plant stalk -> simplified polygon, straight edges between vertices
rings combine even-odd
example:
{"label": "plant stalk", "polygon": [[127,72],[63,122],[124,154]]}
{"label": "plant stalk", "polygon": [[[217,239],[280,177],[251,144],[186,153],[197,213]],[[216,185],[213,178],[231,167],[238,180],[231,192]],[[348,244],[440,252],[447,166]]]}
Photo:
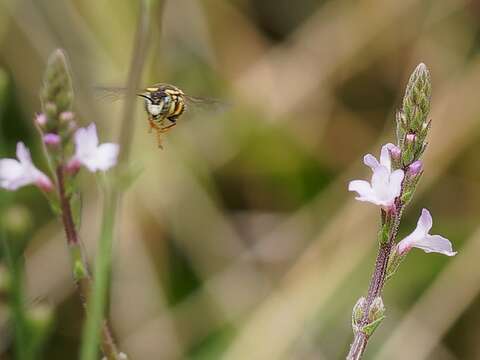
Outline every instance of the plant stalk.
{"label": "plant stalk", "polygon": [[[67,239],[68,248],[70,253],[74,278],[82,304],[87,312],[87,303],[91,293],[92,285],[92,280],[79,238],[76,229],[74,222],[69,198],[65,190],[65,186],[64,169],[62,165],[59,165],[56,170],[56,175],[58,187],[58,193],[60,201],[61,215]],[[102,351],[108,360],[118,360],[118,351],[112,336],[107,320],[103,320],[103,324],[101,327],[101,345]]]}
{"label": "plant stalk", "polygon": [[[359,325],[360,328],[368,324],[368,317],[370,310],[370,308],[375,298],[381,296],[384,287],[387,274],[387,268],[388,262],[393,246],[394,246],[403,210],[403,204],[397,200],[394,210],[386,215],[387,219],[382,218],[382,227],[386,221],[392,223],[389,233],[388,240],[385,242],[380,244],[375,263],[374,269],[369,286],[364,309],[363,310],[363,316]],[[348,354],[346,358],[348,360],[356,360],[361,359],[368,343],[369,337],[365,332],[359,330],[354,332],[354,337]],[[398,199],[401,199],[402,195],[401,193]],[[390,219],[387,217],[393,217]]]}

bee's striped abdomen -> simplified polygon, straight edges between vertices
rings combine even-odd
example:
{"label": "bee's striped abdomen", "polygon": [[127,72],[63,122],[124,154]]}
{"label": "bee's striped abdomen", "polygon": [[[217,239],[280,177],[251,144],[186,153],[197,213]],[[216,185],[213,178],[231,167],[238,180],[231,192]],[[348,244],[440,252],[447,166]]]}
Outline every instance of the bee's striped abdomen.
{"label": "bee's striped abdomen", "polygon": [[174,103],[175,105],[171,116],[177,117],[181,115],[185,110],[185,103],[183,99],[183,97],[179,96]]}

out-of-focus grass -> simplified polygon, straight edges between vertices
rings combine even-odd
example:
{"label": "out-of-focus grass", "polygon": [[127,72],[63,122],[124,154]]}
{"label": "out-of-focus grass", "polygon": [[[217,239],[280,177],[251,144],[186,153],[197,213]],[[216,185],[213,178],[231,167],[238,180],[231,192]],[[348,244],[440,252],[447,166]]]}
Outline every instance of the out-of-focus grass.
{"label": "out-of-focus grass", "polygon": [[[433,78],[432,131],[425,161],[425,177],[413,204],[407,210],[401,234],[410,232],[422,207],[429,207],[434,217],[434,232],[446,235],[461,253],[454,260],[413,251],[385,292],[388,317],[374,337],[366,357],[435,359],[474,358],[480,353],[477,343],[465,340],[480,332],[476,322],[465,321],[465,314],[474,317],[479,315],[476,286],[468,285],[478,265],[462,250],[476,247],[480,170],[476,160],[480,109],[476,98],[480,73],[478,62],[478,7],[472,3],[450,0],[438,2],[405,1],[363,2],[342,1],[328,2],[297,1],[294,6],[246,1],[167,1],[165,11],[151,35],[152,41],[142,85],[166,80],[191,94],[223,99],[233,105],[223,113],[195,111],[181,119],[176,129],[165,138],[166,150],[159,151],[147,130],[141,105],[136,106],[131,163],[144,170],[126,195],[117,233],[110,312],[120,347],[134,359],[221,358],[277,359],[342,358],[350,340],[350,309],[367,285],[372,263],[378,214],[367,204],[355,204],[345,188],[348,180],[362,176],[361,156],[368,151],[378,153],[380,143],[393,140],[393,121],[409,71],[421,60],[431,68]],[[77,95],[77,109],[84,124],[95,120],[110,141],[118,137],[122,102],[100,102],[91,90],[94,84],[124,85],[138,12],[135,2],[110,0],[62,2],[1,0],[0,13],[6,20],[0,30],[0,64],[7,80],[6,90],[0,91],[0,156],[12,156],[17,140],[28,142],[37,163],[41,157],[31,118],[38,107],[37,95],[45,57],[54,47],[63,46],[70,56]],[[41,195],[32,188],[12,194],[0,192],[0,203],[20,202],[31,208],[35,224],[26,258],[29,297],[41,296],[56,306],[56,326],[43,358],[62,359],[77,352],[81,330],[81,308],[72,293],[61,229],[49,214]],[[95,185],[86,177],[80,178],[85,187],[82,238],[90,252],[95,247],[98,207]],[[397,346],[417,338],[414,348]],[[419,317],[432,326],[420,327],[414,320]],[[9,343],[0,358],[9,359]],[[5,335],[7,327],[2,322],[0,332]]]}

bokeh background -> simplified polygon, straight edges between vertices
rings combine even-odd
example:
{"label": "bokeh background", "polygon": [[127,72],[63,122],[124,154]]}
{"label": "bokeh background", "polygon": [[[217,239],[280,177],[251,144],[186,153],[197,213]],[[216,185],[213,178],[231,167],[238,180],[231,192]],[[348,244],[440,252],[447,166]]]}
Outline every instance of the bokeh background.
{"label": "bokeh background", "polygon": [[[412,204],[407,208],[399,235],[411,232],[423,206],[433,212],[434,232],[451,239],[459,253],[454,259],[413,250],[383,293],[388,315],[368,346],[366,359],[480,359],[480,312],[480,210],[480,129],[480,2],[455,0],[426,1],[280,0],[240,0],[224,1],[168,0],[153,6],[141,86],[163,81],[175,84],[189,94],[216,98],[230,104],[226,109],[193,109],[180,119],[178,126],[167,135],[163,152],[157,149],[140,100],[134,112],[130,166],[140,173],[125,196],[117,226],[109,314],[119,346],[133,359],[343,359],[352,336],[350,320],[352,306],[366,290],[375,258],[378,209],[372,205],[356,202],[346,188],[348,180],[369,176],[360,159],[367,151],[378,155],[381,143],[394,141],[394,112],[399,108],[409,74],[419,62],[425,62],[431,71],[433,85],[431,142],[425,155],[425,174]],[[82,125],[95,121],[104,141],[118,141],[124,103],[97,96],[95,85],[125,86],[135,49],[135,37],[141,2],[125,0],[0,0],[0,157],[13,157],[17,140],[26,141],[37,164],[46,169],[38,136],[31,120],[40,107],[38,95],[47,56],[58,46],[65,49],[70,59],[76,93],[75,110]],[[7,238],[12,249],[24,254],[26,303],[29,308],[50,308],[53,319],[40,359],[77,359],[83,312],[72,282],[63,230],[39,191],[31,187],[14,193],[0,192],[1,227],[14,227],[20,236]],[[83,213],[80,236],[92,260],[98,235],[101,201],[94,177],[82,173]],[[0,359],[14,359],[9,307],[0,299]],[[5,269],[5,251],[0,262]]]}

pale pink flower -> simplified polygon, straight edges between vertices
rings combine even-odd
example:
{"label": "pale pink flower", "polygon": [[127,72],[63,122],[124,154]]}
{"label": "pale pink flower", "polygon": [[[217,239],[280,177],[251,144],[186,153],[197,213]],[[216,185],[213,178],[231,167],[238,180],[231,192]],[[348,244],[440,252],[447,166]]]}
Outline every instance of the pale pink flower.
{"label": "pale pink flower", "polygon": [[0,159],[0,187],[12,191],[16,190],[21,187],[32,184],[36,185],[44,191],[50,191],[53,187],[52,183],[48,176],[36,168],[32,162],[31,156],[29,151],[23,143],[24,142],[18,142],[16,151],[17,159]]}
{"label": "pale pink flower", "polygon": [[397,244],[397,252],[401,255],[405,254],[413,247],[415,247],[423,250],[427,253],[434,252],[440,253],[449,256],[453,256],[457,253],[453,251],[451,242],[447,239],[439,235],[430,235],[429,232],[433,225],[431,214],[427,209],[423,209],[415,230],[409,235]]}
{"label": "pale pink flower", "polygon": [[75,154],[68,164],[68,168],[71,172],[79,169],[80,165],[84,165],[90,172],[103,171],[108,170],[116,164],[119,151],[119,145],[112,143],[107,143],[99,144],[96,127],[94,123],[92,123],[86,128],[78,128],[74,135],[75,149]]}
{"label": "pale pink flower", "polygon": [[400,169],[392,171],[391,156],[390,149],[395,150],[396,146],[390,143],[383,146],[381,151],[380,162],[371,154],[364,155],[364,164],[370,167],[373,173],[370,183],[363,180],[354,180],[349,183],[348,190],[358,192],[357,200],[369,202],[383,207],[387,209],[392,207],[396,198],[401,194],[401,186],[404,176],[404,172]]}

